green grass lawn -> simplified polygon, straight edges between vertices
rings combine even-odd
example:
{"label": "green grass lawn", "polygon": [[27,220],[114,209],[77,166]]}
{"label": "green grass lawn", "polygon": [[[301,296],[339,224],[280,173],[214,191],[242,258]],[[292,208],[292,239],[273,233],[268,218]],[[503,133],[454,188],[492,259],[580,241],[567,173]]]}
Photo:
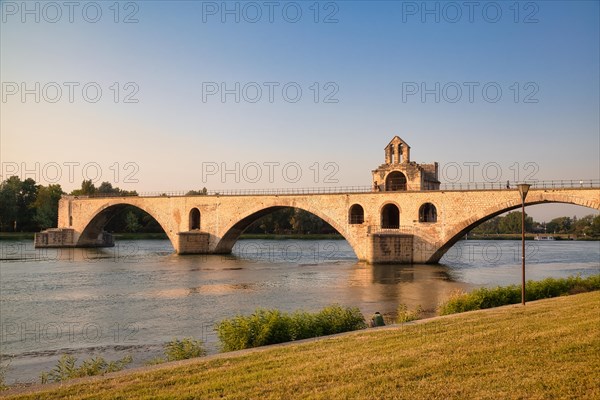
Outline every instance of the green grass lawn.
{"label": "green grass lawn", "polygon": [[517,305],[453,315],[401,326],[356,332],[309,342],[254,350],[246,352],[159,366],[144,372],[124,372],[110,377],[94,378],[17,397],[34,399],[57,398],[79,399],[106,398],[134,399],[139,398],[167,399],[220,398],[282,399],[297,398],[334,399],[340,398],[455,399],[596,399],[600,398],[600,291],[527,303],[525,307]]}

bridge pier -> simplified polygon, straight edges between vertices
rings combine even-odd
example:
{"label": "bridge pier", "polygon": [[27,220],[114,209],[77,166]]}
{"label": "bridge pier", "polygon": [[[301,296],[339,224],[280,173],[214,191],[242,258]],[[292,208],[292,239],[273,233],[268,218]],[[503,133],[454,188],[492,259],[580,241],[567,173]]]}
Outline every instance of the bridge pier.
{"label": "bridge pier", "polygon": [[413,255],[414,251],[413,246],[413,235],[407,234],[376,233],[371,235],[369,239],[370,243],[370,251],[367,255],[366,262],[374,264],[383,264],[387,263],[402,264],[411,264],[414,258]]}
{"label": "bridge pier", "polygon": [[197,230],[192,231],[180,232],[176,235],[178,235],[178,242],[176,246],[176,250],[178,254],[182,255],[189,254],[206,254],[210,253],[209,249],[209,245],[210,233],[204,232]]}
{"label": "bridge pier", "polygon": [[89,248],[114,247],[115,244],[113,236],[111,233],[104,231],[96,232],[92,235],[83,236],[77,233],[74,229],[66,228],[51,228],[35,234],[34,239],[34,248],[51,248],[72,247]]}

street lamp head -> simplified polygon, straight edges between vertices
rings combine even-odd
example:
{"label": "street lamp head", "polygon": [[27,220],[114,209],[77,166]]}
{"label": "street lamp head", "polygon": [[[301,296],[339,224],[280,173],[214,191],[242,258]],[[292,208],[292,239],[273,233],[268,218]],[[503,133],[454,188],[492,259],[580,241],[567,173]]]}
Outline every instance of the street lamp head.
{"label": "street lamp head", "polygon": [[531,185],[530,184],[522,183],[523,184],[518,184],[517,186],[523,202],[525,199],[526,198]]}

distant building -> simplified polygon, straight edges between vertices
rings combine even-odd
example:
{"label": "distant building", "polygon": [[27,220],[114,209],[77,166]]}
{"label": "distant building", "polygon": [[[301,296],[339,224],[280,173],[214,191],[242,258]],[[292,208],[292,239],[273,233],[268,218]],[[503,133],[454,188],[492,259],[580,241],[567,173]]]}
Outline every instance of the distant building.
{"label": "distant building", "polygon": [[373,177],[373,189],[377,191],[406,191],[439,190],[440,184],[438,177],[438,163],[428,164],[420,164],[410,161],[410,146],[398,136],[394,137],[385,148],[385,163],[381,165],[375,170],[372,171]]}

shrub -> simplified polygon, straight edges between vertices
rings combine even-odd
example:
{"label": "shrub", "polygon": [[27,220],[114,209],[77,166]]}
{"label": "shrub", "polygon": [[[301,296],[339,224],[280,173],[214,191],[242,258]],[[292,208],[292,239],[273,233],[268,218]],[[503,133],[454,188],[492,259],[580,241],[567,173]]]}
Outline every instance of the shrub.
{"label": "shrub", "polygon": [[196,340],[192,338],[185,338],[181,340],[175,339],[165,345],[165,354],[167,358],[167,361],[176,361],[205,356],[206,352],[203,342],[200,340]]}
{"label": "shrub", "polygon": [[5,377],[6,371],[8,370],[10,363],[10,359],[8,363],[4,364],[3,365],[0,359],[0,391],[2,391],[8,389],[8,387],[5,383]]}
{"label": "shrub", "polygon": [[337,305],[331,305],[316,313],[311,313],[300,311],[291,314],[283,313],[278,310],[271,310],[259,309],[249,316],[237,316],[220,322],[215,326],[221,343],[222,351],[231,351],[291,341],[366,328],[365,320],[358,308],[344,307]]}
{"label": "shrub", "polygon": [[[444,315],[480,309],[484,309],[521,302],[521,289],[520,285],[509,285],[511,286],[497,287],[492,289],[484,288],[477,289],[469,293],[461,292],[453,292],[448,300],[439,306],[438,311],[439,315]],[[571,294],[591,291],[596,290],[600,290],[600,273],[586,278],[582,278],[578,275],[559,279],[553,278],[549,278],[539,281],[530,281],[526,282],[526,301],[531,301]]]}
{"label": "shrub", "polygon": [[419,305],[414,311],[409,311],[405,304],[400,304],[397,309],[397,314],[396,323],[402,323],[420,319],[423,312],[423,308]]}
{"label": "shrub", "polygon": [[317,322],[322,329],[322,335],[328,335],[366,328],[366,324],[363,316],[357,307],[348,307],[344,308],[338,305],[333,305],[325,308],[318,313],[316,318]]}
{"label": "shrub", "polygon": [[204,347],[204,343],[200,340],[198,340],[190,337],[180,340],[176,338],[164,345],[164,353],[165,357],[157,357],[145,362],[146,365],[154,365],[172,361],[176,361],[199,357],[205,356],[207,353]]}
{"label": "shrub", "polygon": [[102,357],[95,356],[85,360],[78,368],[76,365],[77,360],[74,356],[63,354],[54,368],[48,372],[44,372],[40,375],[41,383],[58,382],[64,381],[70,379],[88,376],[102,375],[106,373],[120,371],[133,361],[132,357],[128,355],[117,361],[107,361]]}

